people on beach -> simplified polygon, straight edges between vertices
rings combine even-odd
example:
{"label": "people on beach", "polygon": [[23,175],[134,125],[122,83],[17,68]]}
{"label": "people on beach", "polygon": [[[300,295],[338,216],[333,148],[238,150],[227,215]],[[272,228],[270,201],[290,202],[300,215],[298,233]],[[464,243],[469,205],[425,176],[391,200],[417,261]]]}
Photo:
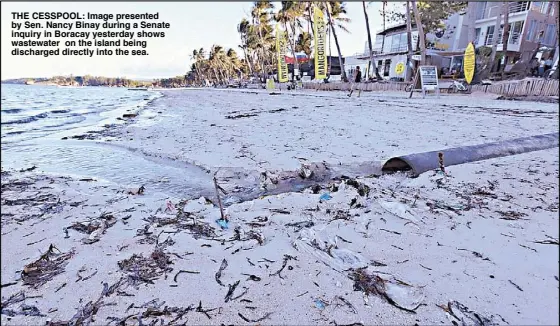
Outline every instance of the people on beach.
{"label": "people on beach", "polygon": [[350,98],[356,86],[357,88],[358,86],[358,96],[359,98],[361,93],[361,89],[360,85],[362,77],[361,73],[360,68],[361,67],[357,66],[354,78],[354,82],[351,87],[350,92],[348,95]]}

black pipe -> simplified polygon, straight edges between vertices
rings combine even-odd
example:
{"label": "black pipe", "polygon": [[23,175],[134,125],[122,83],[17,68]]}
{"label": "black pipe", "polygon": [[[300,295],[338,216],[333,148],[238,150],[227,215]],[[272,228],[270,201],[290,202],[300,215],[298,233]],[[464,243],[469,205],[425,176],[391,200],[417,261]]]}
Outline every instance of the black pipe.
{"label": "black pipe", "polygon": [[443,152],[443,160],[444,166],[449,166],[506,156],[558,147],[559,143],[559,133],[548,134],[526,137],[503,141],[469,146],[459,147],[441,150],[394,157],[384,163],[382,169],[382,173],[406,172],[410,173],[412,177],[416,177],[425,172],[439,168],[440,164],[438,154]]}

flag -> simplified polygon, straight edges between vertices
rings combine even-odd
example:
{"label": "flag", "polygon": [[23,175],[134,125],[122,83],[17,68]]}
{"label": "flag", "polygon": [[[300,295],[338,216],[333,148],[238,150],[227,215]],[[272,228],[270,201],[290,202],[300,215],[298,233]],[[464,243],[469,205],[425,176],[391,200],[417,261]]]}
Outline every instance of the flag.
{"label": "flag", "polygon": [[288,82],[289,78],[288,77],[288,68],[285,57],[286,51],[286,45],[287,45],[285,36],[285,32],[280,30],[279,25],[276,25],[276,43],[278,62],[278,82],[282,83],[284,82]]}
{"label": "flag", "polygon": [[321,10],[314,6],[314,53],[315,75],[315,79],[327,79],[327,67],[326,44],[326,25],[324,19],[322,10]]}

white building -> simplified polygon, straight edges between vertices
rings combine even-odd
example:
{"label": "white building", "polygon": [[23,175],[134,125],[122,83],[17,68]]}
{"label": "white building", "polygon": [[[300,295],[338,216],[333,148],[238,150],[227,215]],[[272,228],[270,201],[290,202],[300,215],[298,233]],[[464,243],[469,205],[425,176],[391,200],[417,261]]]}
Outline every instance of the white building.
{"label": "white building", "polygon": [[[555,10],[553,2],[520,1],[516,2],[510,2],[509,8],[508,22],[510,31],[508,40],[506,58],[508,64],[512,64],[520,60],[529,60],[537,48],[543,46],[552,48],[557,46],[557,40],[556,27],[558,14]],[[503,16],[499,31],[495,32],[496,19],[499,13],[502,9],[502,2],[495,2],[487,1],[477,3],[476,10],[476,26],[474,43],[475,47],[486,46],[492,46],[493,39],[497,36],[498,40],[497,52],[503,52],[502,38],[503,26]]]}
{"label": "white building", "polygon": [[[508,21],[510,29],[507,52],[501,61],[511,65],[520,60],[529,60],[537,48],[544,46],[552,48],[558,46],[556,31],[556,21],[558,14],[555,10],[553,2],[518,1],[509,3],[509,10]],[[446,28],[439,32],[427,35],[426,39],[427,57],[427,64],[431,64],[452,69],[462,70],[463,55],[468,43],[468,16],[466,12],[452,14],[445,22]],[[405,74],[397,74],[396,67],[399,63],[406,63],[408,48],[407,44],[406,23],[389,27],[377,33],[373,47],[374,57],[380,74],[386,79],[399,78],[405,78]],[[497,50],[499,54],[503,50],[502,38],[503,24],[498,33],[494,32],[497,15],[502,9],[502,2],[485,1],[487,2],[477,2],[473,9],[475,10],[475,47],[491,46],[493,39],[496,34],[499,39]],[[357,54],[346,58],[346,69],[349,76],[358,64],[364,72],[369,60],[369,47],[366,41],[364,54]],[[412,33],[412,50],[417,51],[418,33],[413,22]]]}

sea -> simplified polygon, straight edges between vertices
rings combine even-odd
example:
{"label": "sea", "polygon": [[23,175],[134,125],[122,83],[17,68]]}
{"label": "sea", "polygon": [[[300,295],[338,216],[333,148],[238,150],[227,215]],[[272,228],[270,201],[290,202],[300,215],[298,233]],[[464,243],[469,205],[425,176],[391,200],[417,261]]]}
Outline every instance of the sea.
{"label": "sea", "polygon": [[125,113],[138,112],[137,124],[154,117],[155,112],[151,111],[151,103],[156,100],[164,100],[162,93],[157,91],[132,91],[125,88],[99,87],[64,87],[35,85],[1,84],[1,162],[2,170],[23,170],[35,167],[38,172],[109,181],[127,187],[138,187],[142,185],[149,189],[180,198],[187,198],[205,195],[210,187],[207,172],[199,168],[178,162],[144,155],[138,148],[130,148],[114,145],[109,139],[83,140],[72,139],[72,136],[86,134],[90,131],[100,131],[126,122],[120,118]]}

